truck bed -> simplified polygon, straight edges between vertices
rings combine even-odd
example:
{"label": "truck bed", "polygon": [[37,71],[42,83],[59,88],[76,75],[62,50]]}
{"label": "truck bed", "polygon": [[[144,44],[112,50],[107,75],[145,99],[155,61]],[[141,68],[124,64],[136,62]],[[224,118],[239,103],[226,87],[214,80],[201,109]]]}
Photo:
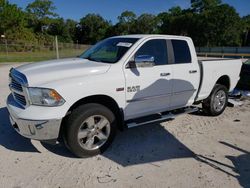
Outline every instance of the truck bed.
{"label": "truck bed", "polygon": [[198,57],[198,61],[212,61],[219,60],[217,61],[224,60],[232,60],[232,58],[225,58],[211,57],[204,57],[198,56],[197,59]]}
{"label": "truck bed", "polygon": [[214,58],[208,57],[210,58],[204,57],[198,57],[200,67],[201,71],[201,80],[198,92],[196,99],[196,101],[199,101],[207,98],[210,94],[214,86],[220,77],[221,78],[223,76],[227,76],[228,77],[230,82],[229,91],[232,91],[235,87],[240,77],[240,72],[242,64],[242,60],[240,59],[219,58]]}

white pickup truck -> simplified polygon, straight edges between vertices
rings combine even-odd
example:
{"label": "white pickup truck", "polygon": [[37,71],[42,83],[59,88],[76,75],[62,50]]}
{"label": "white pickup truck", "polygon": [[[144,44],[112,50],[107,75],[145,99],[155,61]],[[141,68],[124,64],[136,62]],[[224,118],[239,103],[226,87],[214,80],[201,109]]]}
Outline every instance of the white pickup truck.
{"label": "white pickup truck", "polygon": [[198,109],[192,106],[201,103],[204,113],[214,116],[221,114],[227,106],[228,92],[233,90],[238,81],[242,64],[241,60],[225,59],[203,59],[198,60],[194,46],[191,38],[179,36],[157,35],[129,35],[109,38],[98,43],[76,58],[55,60],[24,65],[10,70],[10,81],[9,85],[11,92],[7,100],[7,107],[10,114],[10,120],[15,130],[25,137],[42,141],[56,141],[60,138],[63,138],[65,145],[76,155],[80,157],[95,155],[105,150],[111,143],[114,138],[117,129],[127,128],[163,120],[172,119],[177,115],[183,113],[190,113]]}

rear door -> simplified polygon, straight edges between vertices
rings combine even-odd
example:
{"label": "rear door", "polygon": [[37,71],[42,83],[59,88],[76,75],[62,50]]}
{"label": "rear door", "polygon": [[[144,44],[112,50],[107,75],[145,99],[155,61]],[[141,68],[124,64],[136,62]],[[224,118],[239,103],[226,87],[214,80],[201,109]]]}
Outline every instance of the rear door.
{"label": "rear door", "polygon": [[187,106],[191,105],[194,101],[196,95],[196,91],[198,90],[200,79],[200,71],[198,63],[196,59],[192,58],[192,56],[190,50],[190,46],[192,46],[189,42],[189,41],[177,39],[174,39],[169,42],[169,47],[172,52],[173,60],[172,64],[173,78],[172,82],[173,86],[173,93],[171,99],[171,108],[175,108]]}
{"label": "rear door", "polygon": [[151,67],[147,67],[125,68],[124,70],[126,82],[126,101],[127,103],[125,109],[125,119],[130,119],[136,117],[143,116],[154,113],[166,110],[169,108],[172,88],[171,80],[172,76],[172,71],[171,66],[168,66],[167,41],[164,39],[150,39],[142,44],[139,48],[135,53],[133,58],[142,55],[146,55],[153,56],[155,60],[155,66]]}

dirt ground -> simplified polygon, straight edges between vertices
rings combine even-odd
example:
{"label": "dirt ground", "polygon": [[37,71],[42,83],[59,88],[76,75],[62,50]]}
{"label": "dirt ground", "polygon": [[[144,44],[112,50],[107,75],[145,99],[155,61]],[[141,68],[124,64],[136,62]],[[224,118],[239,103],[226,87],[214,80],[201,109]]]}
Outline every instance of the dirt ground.
{"label": "dirt ground", "polygon": [[8,118],[8,114],[5,103],[6,98],[9,93],[8,86],[8,71],[13,65],[0,65],[0,187],[86,187],[195,187],[250,187],[250,100],[245,99],[243,107],[227,108],[224,114],[218,117],[206,117],[199,114],[187,115],[180,116],[173,121],[170,121],[159,124],[151,124],[127,130],[123,132],[119,132],[112,146],[103,154],[95,157],[82,159],[76,158],[61,145],[52,146],[41,143],[37,141],[31,141],[20,136],[11,128]]}

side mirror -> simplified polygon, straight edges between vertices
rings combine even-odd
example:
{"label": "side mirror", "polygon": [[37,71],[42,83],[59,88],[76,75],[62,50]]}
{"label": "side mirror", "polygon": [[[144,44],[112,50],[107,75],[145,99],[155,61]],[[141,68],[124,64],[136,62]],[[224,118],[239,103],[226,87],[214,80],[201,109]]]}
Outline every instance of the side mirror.
{"label": "side mirror", "polygon": [[136,65],[136,67],[153,67],[155,65],[154,58],[153,56],[147,55],[140,55],[134,58],[136,59],[134,61]]}

